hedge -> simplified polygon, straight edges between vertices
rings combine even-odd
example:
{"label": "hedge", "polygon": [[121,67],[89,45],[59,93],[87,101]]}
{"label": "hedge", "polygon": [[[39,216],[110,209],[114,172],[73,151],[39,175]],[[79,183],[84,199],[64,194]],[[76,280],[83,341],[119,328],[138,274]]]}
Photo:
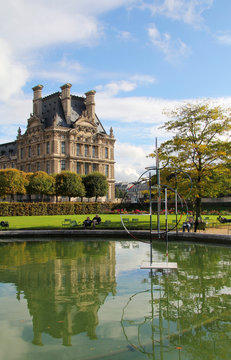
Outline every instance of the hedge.
{"label": "hedge", "polygon": [[58,215],[65,215],[84,214],[88,214],[105,213],[110,212],[113,208],[113,203],[106,203],[74,202],[49,203],[42,203],[44,202],[36,203],[2,202],[0,202],[0,216],[25,216]]}

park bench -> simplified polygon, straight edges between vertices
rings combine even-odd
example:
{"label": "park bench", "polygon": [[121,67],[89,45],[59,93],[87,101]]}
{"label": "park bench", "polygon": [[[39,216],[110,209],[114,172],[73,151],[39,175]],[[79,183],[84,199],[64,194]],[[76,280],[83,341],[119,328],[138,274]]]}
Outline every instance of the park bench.
{"label": "park bench", "polygon": [[9,229],[9,223],[6,221],[1,221],[0,224],[1,230],[4,229]]}
{"label": "park bench", "polygon": [[139,221],[140,220],[136,218],[132,218],[132,223],[136,223],[136,225]]}
{"label": "park bench", "polygon": [[129,218],[123,218],[123,222],[125,223],[129,223]]}
{"label": "park bench", "polygon": [[71,219],[64,219],[63,224],[62,222],[62,227],[70,227],[71,225],[71,221],[72,223]]}
{"label": "park bench", "polygon": [[70,227],[73,228],[81,225],[75,220],[73,220],[72,222],[71,220]]}

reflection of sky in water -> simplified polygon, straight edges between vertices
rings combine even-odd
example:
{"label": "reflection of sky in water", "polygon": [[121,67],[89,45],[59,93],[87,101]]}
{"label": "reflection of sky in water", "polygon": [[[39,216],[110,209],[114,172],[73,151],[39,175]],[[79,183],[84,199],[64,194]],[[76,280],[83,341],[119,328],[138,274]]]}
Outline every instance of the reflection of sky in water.
{"label": "reflection of sky in water", "polygon": [[[139,270],[142,262],[149,261],[150,244],[131,242],[122,242],[116,241],[115,259],[111,258],[113,265],[109,271],[115,270],[116,277],[95,286],[92,276],[92,269],[105,261],[109,261],[109,253],[113,255],[113,247],[92,247],[88,245],[85,249],[82,244],[70,246],[71,252],[77,249],[75,260],[69,258],[67,253],[64,261],[60,260],[64,245],[57,250],[57,259],[51,260],[51,247],[47,257],[47,262],[37,263],[34,271],[30,263],[27,271],[27,264],[14,269],[13,278],[17,279],[18,271],[22,271],[20,280],[21,294],[20,299],[16,300],[17,286],[9,282],[0,283],[0,324],[1,328],[0,345],[0,359],[13,360],[57,360],[82,360],[101,359],[103,355],[108,354],[106,360],[133,360],[148,359],[147,355],[130,351],[129,341],[137,345],[137,332],[140,327],[140,341],[145,344],[147,352],[151,352],[151,324],[155,329],[155,339],[163,338],[163,346],[167,346],[169,353],[164,352],[162,360],[178,360],[179,350],[176,350],[179,338],[174,337],[178,328],[183,330],[182,339],[184,351],[181,352],[181,360],[206,360],[213,344],[216,354],[215,360],[228,360],[231,355],[229,348],[231,336],[230,316],[231,300],[230,296],[231,280],[231,256],[229,248],[197,246],[184,244],[170,244],[171,259],[178,262],[179,270],[171,274],[154,273],[151,294],[150,270]],[[46,286],[41,282],[41,290],[47,289],[48,302],[44,301],[44,306],[49,306],[54,302],[52,310],[59,311],[59,317],[54,317],[53,322],[62,327],[66,320],[62,318],[65,302],[71,306],[71,317],[77,312],[85,314],[98,296],[101,302],[92,308],[87,319],[88,323],[81,331],[71,335],[72,347],[62,346],[62,339],[51,335],[48,328],[54,326],[52,319],[37,319],[46,323],[42,335],[43,346],[32,345],[33,333],[33,318],[36,308],[40,306],[37,302],[41,292],[36,288],[34,299],[33,288],[29,286],[34,280],[33,276],[39,277],[46,273],[47,269],[53,269],[52,276]],[[165,253],[165,244],[155,246],[153,253],[154,261],[164,261]],[[95,340],[90,340],[86,330],[88,325],[97,319]],[[75,288],[76,283],[82,279],[75,276],[75,272],[81,272],[84,264],[87,273],[81,287]],[[94,287],[93,297],[87,298],[86,286],[89,293]],[[4,265],[0,272],[0,277],[8,268]],[[98,272],[101,277],[107,275],[107,267],[104,272]],[[95,258],[93,249],[97,249],[99,256]],[[70,271],[71,263],[79,264]],[[55,281],[54,294],[50,291]],[[162,322],[162,333],[160,333],[160,318]],[[86,257],[87,251],[93,256]],[[161,359],[159,353],[155,360]],[[161,350],[158,342],[156,349]],[[112,351],[116,356],[109,356]],[[171,341],[168,337],[169,331],[171,335]],[[115,283],[115,294],[112,290]],[[169,308],[165,307],[169,301]],[[178,317],[182,320],[180,325]],[[163,311],[160,316],[161,306]],[[79,251],[84,248],[83,253]]]}

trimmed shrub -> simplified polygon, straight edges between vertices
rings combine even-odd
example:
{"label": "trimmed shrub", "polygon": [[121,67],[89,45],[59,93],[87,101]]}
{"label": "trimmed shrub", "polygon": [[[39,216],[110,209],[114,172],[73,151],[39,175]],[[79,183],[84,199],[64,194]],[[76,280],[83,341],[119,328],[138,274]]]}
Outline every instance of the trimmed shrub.
{"label": "trimmed shrub", "polygon": [[104,213],[107,209],[107,212],[111,211],[113,204],[111,203],[107,203],[73,202],[49,203],[42,203],[44,202],[36,203],[14,203],[2,202],[0,205],[0,216],[25,216],[58,215],[64,215],[85,214],[89,214]]}

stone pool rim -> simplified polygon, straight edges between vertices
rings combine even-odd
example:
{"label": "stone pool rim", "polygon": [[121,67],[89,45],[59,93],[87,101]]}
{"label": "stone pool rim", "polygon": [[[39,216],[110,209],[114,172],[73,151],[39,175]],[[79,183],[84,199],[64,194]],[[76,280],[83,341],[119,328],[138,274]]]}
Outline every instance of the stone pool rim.
{"label": "stone pool rim", "polygon": [[[129,235],[125,230],[101,229],[92,230],[76,229],[60,229],[46,230],[41,229],[37,230],[4,230],[0,231],[0,243],[9,242],[36,241],[50,241],[54,239],[62,241],[65,237],[65,242],[69,237],[73,241],[74,239],[79,240],[83,240],[84,238],[98,240],[108,238],[121,238],[133,241],[138,240],[142,241],[146,240],[149,241],[149,231],[139,230],[135,230],[130,233],[136,238]],[[231,245],[231,235],[218,234],[194,233],[172,232],[168,232],[168,241],[185,241],[222,244]],[[166,241],[161,239],[158,241]],[[51,239],[46,239],[49,237]],[[154,239],[155,241],[158,239]]]}

